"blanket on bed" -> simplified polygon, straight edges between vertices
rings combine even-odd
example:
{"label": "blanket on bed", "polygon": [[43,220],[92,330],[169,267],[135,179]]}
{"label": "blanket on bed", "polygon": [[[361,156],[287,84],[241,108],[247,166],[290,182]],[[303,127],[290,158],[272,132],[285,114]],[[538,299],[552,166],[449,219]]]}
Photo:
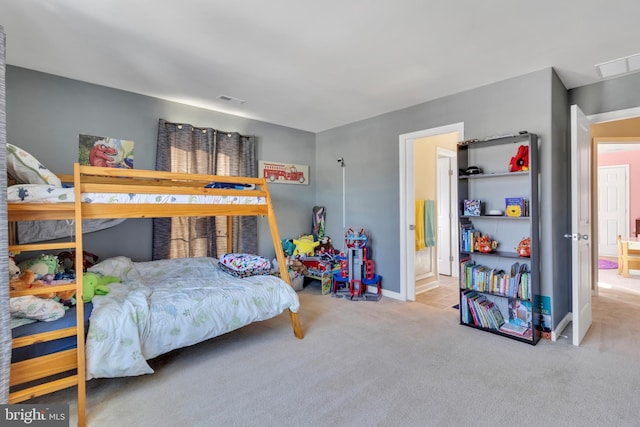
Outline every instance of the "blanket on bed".
{"label": "blanket on bed", "polygon": [[89,329],[86,344],[87,379],[102,377],[135,376],[153,372],[146,360],[175,349],[191,345],[236,329],[256,321],[265,320],[275,316],[287,309],[297,312],[299,308],[299,300],[294,290],[280,278],[265,275],[242,278],[233,277],[217,268],[217,260],[210,258],[191,258],[135,263],[125,257],[116,257],[102,262],[88,270],[93,272],[121,277],[122,283],[109,284],[110,290],[108,295],[94,297]]}

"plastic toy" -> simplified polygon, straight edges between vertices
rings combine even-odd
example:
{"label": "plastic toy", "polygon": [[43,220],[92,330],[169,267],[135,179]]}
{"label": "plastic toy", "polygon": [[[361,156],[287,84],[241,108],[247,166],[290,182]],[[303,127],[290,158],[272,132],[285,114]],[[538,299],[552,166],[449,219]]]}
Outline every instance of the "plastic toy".
{"label": "plastic toy", "polygon": [[[333,281],[332,294],[337,297],[347,297],[352,300],[378,301],[381,297],[381,277],[375,273],[375,263],[367,257],[368,253],[367,247],[368,241],[368,236],[365,230],[361,229],[356,232],[350,228],[345,234],[345,243],[347,247],[346,254],[336,257],[339,262],[340,267],[339,271],[333,274]],[[369,286],[377,288],[375,293],[367,291]]]}
{"label": "plastic toy", "polygon": [[529,171],[529,163],[528,146],[524,145],[520,145],[518,149],[517,154],[513,157],[511,159],[509,164],[509,168],[510,172],[521,171]]}
{"label": "plastic toy", "polygon": [[487,235],[481,235],[476,241],[476,245],[475,249],[479,252],[484,253],[489,253],[495,250],[498,246],[498,242],[493,240]]}
{"label": "plastic toy", "polygon": [[531,240],[530,238],[523,238],[520,242],[516,248],[516,251],[520,257],[530,257],[531,255],[531,250],[530,246]]}

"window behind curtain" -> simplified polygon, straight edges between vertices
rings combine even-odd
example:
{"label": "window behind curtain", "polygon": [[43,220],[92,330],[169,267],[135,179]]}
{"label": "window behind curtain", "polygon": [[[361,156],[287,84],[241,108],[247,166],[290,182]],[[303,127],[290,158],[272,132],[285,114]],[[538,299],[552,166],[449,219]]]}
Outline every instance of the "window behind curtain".
{"label": "window behind curtain", "polygon": [[[229,176],[257,176],[257,162],[255,156],[255,138],[251,136],[243,136],[237,133],[219,131],[211,128],[198,128],[188,124],[169,123],[161,119],[159,123],[156,169],[160,170],[185,173],[199,173]],[[182,217],[180,218],[159,218],[153,220],[153,259],[203,256],[218,257],[225,252],[238,252],[257,253],[257,217],[234,217],[232,221],[232,230],[227,230],[227,217]],[[228,232],[233,232],[233,247],[227,247],[227,236]]]}

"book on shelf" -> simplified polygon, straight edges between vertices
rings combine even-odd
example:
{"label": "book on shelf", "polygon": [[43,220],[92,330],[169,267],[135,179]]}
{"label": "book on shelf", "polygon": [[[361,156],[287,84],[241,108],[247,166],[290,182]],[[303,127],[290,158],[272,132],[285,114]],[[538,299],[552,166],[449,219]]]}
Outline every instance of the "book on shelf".
{"label": "book on shelf", "polygon": [[505,199],[505,212],[506,216],[511,217],[525,217],[529,216],[529,204],[528,199],[521,197],[510,197]]}
{"label": "book on shelf", "polygon": [[501,332],[520,337],[525,338],[531,338],[532,334],[532,329],[528,327],[524,326],[515,325],[506,321],[499,329]]}
{"label": "book on shelf", "polygon": [[509,298],[509,306],[508,323],[517,326],[523,326],[531,329],[532,323],[532,306],[530,301],[526,301],[515,298]]}
{"label": "book on shelf", "polygon": [[471,200],[464,200],[463,205],[463,215],[466,216],[480,216],[481,214],[481,200],[473,199]]}
{"label": "book on shelf", "polygon": [[495,302],[487,298],[487,296],[472,290],[462,290],[461,306],[467,311],[462,313],[462,322],[489,329],[497,330],[505,323],[504,316]]}

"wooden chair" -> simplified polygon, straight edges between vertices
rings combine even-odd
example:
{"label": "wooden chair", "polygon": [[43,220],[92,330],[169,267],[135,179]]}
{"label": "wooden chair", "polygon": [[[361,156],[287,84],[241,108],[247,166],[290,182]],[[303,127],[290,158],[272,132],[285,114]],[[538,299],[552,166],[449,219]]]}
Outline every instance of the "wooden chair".
{"label": "wooden chair", "polygon": [[634,249],[629,249],[628,241],[623,241],[620,235],[617,236],[618,250],[618,274],[622,274],[626,279],[629,274],[629,269],[640,269],[640,250]]}

